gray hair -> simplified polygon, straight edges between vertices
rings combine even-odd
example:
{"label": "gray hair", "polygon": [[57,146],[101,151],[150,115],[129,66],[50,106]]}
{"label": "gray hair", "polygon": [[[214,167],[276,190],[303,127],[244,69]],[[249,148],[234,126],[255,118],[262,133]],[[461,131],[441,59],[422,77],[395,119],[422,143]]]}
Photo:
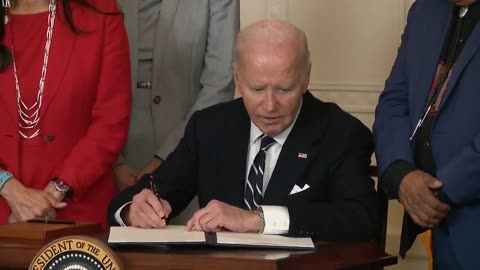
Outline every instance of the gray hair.
{"label": "gray hair", "polygon": [[299,66],[303,66],[306,73],[310,66],[310,52],[308,46],[307,38],[305,32],[292,24],[286,21],[274,19],[265,20],[259,21],[244,28],[238,33],[234,48],[233,61],[234,68],[238,63],[241,55],[246,45],[267,46],[270,48],[287,44],[295,44],[298,50],[298,54]]}

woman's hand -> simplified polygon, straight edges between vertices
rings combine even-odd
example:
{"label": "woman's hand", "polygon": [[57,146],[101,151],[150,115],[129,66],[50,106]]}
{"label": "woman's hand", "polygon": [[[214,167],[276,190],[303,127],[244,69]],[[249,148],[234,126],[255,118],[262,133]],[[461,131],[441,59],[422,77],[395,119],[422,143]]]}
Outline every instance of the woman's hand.
{"label": "woman's hand", "polygon": [[55,209],[60,209],[66,207],[66,203],[58,201],[48,193],[44,191],[28,188],[16,179],[12,178],[6,183],[0,191],[0,195],[5,199],[10,207],[13,216],[8,221],[23,221],[36,218],[39,219],[53,219],[56,217],[56,213]]}

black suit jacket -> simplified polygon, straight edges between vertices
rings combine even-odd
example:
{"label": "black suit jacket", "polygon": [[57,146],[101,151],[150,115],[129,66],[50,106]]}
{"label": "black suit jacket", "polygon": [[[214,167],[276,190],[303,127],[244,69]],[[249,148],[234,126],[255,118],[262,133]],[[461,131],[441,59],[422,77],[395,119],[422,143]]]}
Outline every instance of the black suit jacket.
{"label": "black suit jacket", "polygon": [[[307,236],[323,240],[364,240],[372,238],[378,221],[376,198],[373,182],[369,176],[369,167],[372,150],[371,133],[360,121],[340,109],[337,105],[320,101],[307,92],[304,96],[302,108],[295,124],[282,149],[263,199],[262,205],[278,205],[288,207],[290,218],[289,235]],[[246,177],[246,162],[250,131],[250,120],[241,98],[230,102],[219,104],[197,112],[192,116],[186,128],[184,136],[175,150],[153,174],[161,196],[171,204],[174,216],[184,209],[194,196],[198,195],[200,207],[204,207],[210,200],[215,199],[239,207],[244,207],[243,199]],[[109,219],[112,224],[116,224],[113,216],[118,209],[144,188],[149,188],[148,180],[144,178],[136,185],[129,188],[115,197],[109,208]],[[300,188],[307,184],[311,187],[305,191],[292,195],[288,195],[296,183]],[[307,158],[299,158],[299,153],[307,153]]]}

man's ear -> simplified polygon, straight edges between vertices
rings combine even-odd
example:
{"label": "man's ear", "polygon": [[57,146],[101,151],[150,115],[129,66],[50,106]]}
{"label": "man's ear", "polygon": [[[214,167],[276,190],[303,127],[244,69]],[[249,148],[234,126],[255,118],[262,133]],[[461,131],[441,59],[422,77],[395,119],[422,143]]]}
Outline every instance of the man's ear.
{"label": "man's ear", "polygon": [[303,93],[304,93],[308,90],[308,86],[310,82],[311,66],[312,68],[311,62],[309,62],[304,75],[305,76],[304,78],[305,82],[304,80],[305,85]]}
{"label": "man's ear", "polygon": [[312,65],[310,61],[309,60],[308,66],[306,72],[307,72],[308,80],[310,78],[311,70]]}
{"label": "man's ear", "polygon": [[236,87],[238,88],[239,77],[238,70],[239,70],[238,63],[234,63],[232,67],[233,71],[233,76]]}

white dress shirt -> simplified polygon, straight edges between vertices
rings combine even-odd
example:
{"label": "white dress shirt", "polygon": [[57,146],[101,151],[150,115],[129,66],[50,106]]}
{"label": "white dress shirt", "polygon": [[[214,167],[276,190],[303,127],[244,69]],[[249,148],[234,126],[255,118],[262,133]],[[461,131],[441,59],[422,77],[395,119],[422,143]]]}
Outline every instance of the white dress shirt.
{"label": "white dress shirt", "polygon": [[[262,192],[262,197],[263,197],[268,186],[282,148],[297,120],[300,109],[299,109],[295,118],[288,128],[278,135],[272,137],[276,142],[266,150],[266,156],[263,183]],[[284,234],[288,232],[290,222],[288,209],[283,206],[273,206],[261,205],[264,214],[265,222],[264,234]],[[249,147],[247,160],[245,184],[246,184],[250,169],[257,154],[260,148],[263,132],[252,122],[251,122]]]}
{"label": "white dress shirt", "polygon": [[[261,205],[264,214],[265,222],[264,234],[284,234],[288,232],[290,222],[288,209],[284,206]],[[300,107],[295,118],[288,128],[278,135],[271,137],[276,141],[266,152],[266,157],[262,193],[262,197],[264,195],[275,167],[282,148],[297,120],[301,107]],[[246,176],[247,178],[255,157],[260,149],[261,137],[263,134],[255,124],[251,121],[249,146],[248,153],[246,171]],[[115,214],[115,220],[122,226],[126,226],[121,218],[120,213],[124,207],[132,203],[133,202],[128,202],[118,209]],[[245,179],[245,186],[247,182],[247,179]]]}

